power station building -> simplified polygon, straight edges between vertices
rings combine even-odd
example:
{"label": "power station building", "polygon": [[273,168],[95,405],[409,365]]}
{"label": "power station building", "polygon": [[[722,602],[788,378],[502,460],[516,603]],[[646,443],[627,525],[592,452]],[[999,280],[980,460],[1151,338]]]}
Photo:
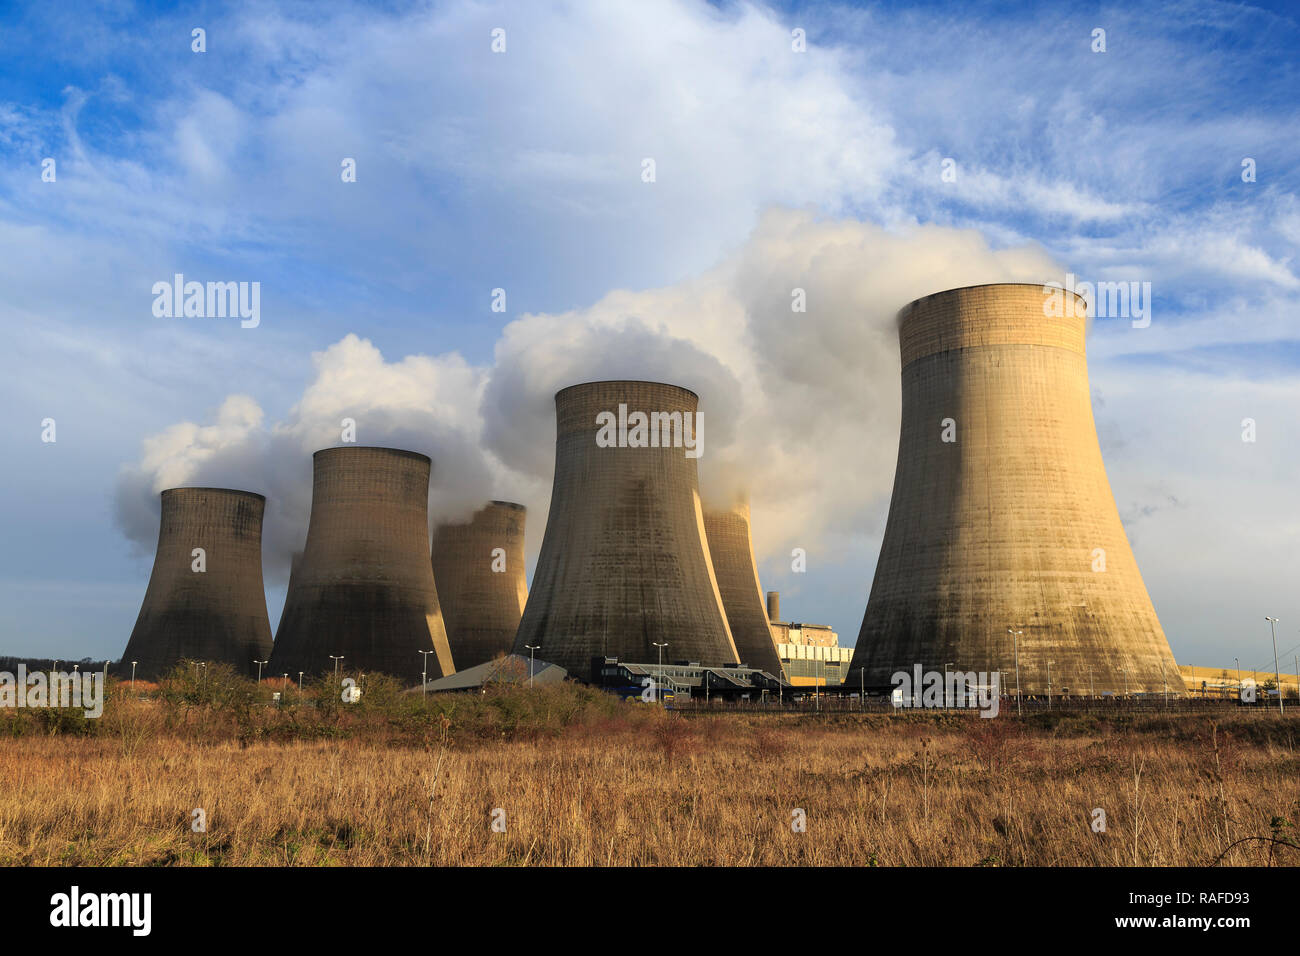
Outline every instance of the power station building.
{"label": "power station building", "polygon": [[313,491],[310,521],[302,557],[293,570],[285,607],[277,632],[269,673],[319,673],[333,669],[332,657],[342,656],[344,669],[383,672],[401,678],[419,677],[425,667],[421,651],[431,652],[427,670],[434,678],[455,672],[429,557],[428,496],[431,459],[415,452],[379,447],[343,446],[317,451],[313,457]]}
{"label": "power station building", "polygon": [[766,613],[752,542],[749,505],[738,503],[727,510],[705,511],[704,518],[708,548],[727,620],[742,664],[777,675],[781,674],[781,664]]}
{"label": "power station building", "polygon": [[776,647],[781,669],[785,679],[793,686],[834,686],[842,683],[846,677],[854,649],[839,646],[838,633],[828,626],[781,620],[779,591],[767,591],[767,617],[771,635]]}
{"label": "power station building", "polygon": [[528,593],[526,581],[524,544],[526,509],[521,504],[493,500],[464,523],[443,523],[435,529],[432,548],[432,567],[451,652],[458,672],[511,652]]}
{"label": "power station building", "polygon": [[162,491],[159,535],[154,564],[142,606],[122,658],[124,664],[135,662],[136,675],[156,679],[182,660],[228,663],[244,674],[252,673],[252,661],[265,659],[271,648],[271,635],[263,587],[261,541],[265,497],[251,492],[216,488],[175,488]]}
{"label": "power station building", "polygon": [[1181,678],[1126,537],[1106,476],[1091,408],[1085,349],[1086,304],[1081,297],[1031,284],[997,284],[949,290],[919,299],[899,312],[899,334],[902,363],[902,417],[895,482],[877,568],[848,679],[872,689],[890,686],[892,673],[922,665],[925,670],[1002,671],[1007,686],[1019,665],[1020,689],[1027,695],[1183,691]]}
{"label": "power station building", "polygon": [[515,641],[514,652],[525,656],[533,646],[537,658],[561,665],[572,673],[586,673],[595,656],[642,662],[687,660],[705,665],[736,665],[738,657],[710,560],[699,492],[696,457],[702,436],[697,394],[675,385],[635,381],[601,381],[571,386],[556,393],[557,430],[555,471],[548,519],[533,582]]}

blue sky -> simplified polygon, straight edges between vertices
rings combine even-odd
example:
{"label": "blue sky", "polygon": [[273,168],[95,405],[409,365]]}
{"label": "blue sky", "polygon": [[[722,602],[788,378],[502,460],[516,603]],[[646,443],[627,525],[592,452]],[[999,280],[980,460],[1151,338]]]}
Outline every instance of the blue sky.
{"label": "blue sky", "polygon": [[[892,313],[913,296],[968,282],[1081,278],[1151,282],[1151,327],[1098,319],[1089,342],[1095,414],[1114,494],[1175,654],[1183,663],[1266,662],[1266,613],[1283,619],[1283,648],[1300,643],[1295,485],[1300,387],[1297,17],[1284,6],[1184,2],[1134,11],[1123,5],[795,5],[591,4],[10,4],[0,14],[0,381],[7,451],[0,508],[0,649],[69,658],[120,654],[145,590],[156,528],[156,491],[170,483],[226,483],[268,493],[268,607],[278,619],[287,554],[304,532],[312,449],[328,444],[342,414],[361,415],[362,441],[413,446],[435,457],[434,512],[460,515],[484,492],[530,505],[530,558],[540,544],[549,493],[552,391],[584,377],[654,377],[696,388],[717,423],[702,471],[706,490],[749,492],[763,576],[793,617],[833,624],[851,644],[865,608],[893,475],[899,390]],[[198,280],[260,281],[262,324],[154,317],[150,287],[178,272]],[[789,289],[808,289],[809,315],[790,319]],[[790,548],[808,550],[808,573],[790,572]],[[57,420],[58,442],[39,442],[43,418]],[[1258,441],[1240,441],[1244,417],[1257,420]],[[342,159],[356,159],[357,182],[341,182]],[[492,289],[507,289],[507,311],[490,310]],[[205,29],[207,52],[191,51],[192,28]],[[506,29],[506,53],[489,49],[495,27]],[[1106,52],[1092,52],[1094,28],[1106,30]],[[1256,161],[1256,182],[1241,181],[1245,157]],[[43,159],[55,159],[57,180],[42,182]],[[807,51],[792,50],[792,30],[806,31]],[[645,157],[656,162],[655,182],[640,179]]]}

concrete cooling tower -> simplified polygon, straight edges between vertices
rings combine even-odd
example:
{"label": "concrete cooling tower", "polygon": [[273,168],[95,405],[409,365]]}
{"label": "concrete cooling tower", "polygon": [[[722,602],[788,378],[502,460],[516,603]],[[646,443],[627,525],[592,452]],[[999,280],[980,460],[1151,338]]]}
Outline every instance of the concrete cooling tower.
{"label": "concrete cooling tower", "polygon": [[428,492],[431,462],[427,456],[397,449],[347,446],[316,451],[311,512],[304,554],[293,571],[267,674],[332,671],[331,655],[342,655],[345,671],[384,672],[400,678],[418,680],[424,666],[420,650],[435,652],[427,663],[431,678],[455,672],[429,559]]}
{"label": "concrete cooling tower", "polygon": [[457,669],[462,670],[510,653],[528,594],[525,571],[524,541],[526,510],[523,505],[494,500],[474,514],[470,522],[439,524],[433,536],[432,567],[452,655]]}
{"label": "concrete cooling tower", "polygon": [[738,659],[710,561],[699,494],[695,452],[703,449],[696,394],[684,388],[652,382],[606,381],[571,386],[556,393],[557,428],[555,473],[548,521],[530,592],[513,650],[526,657],[528,644],[540,647],[535,656],[585,677],[590,671],[591,658],[605,654],[636,663],[656,662],[663,642],[663,661],[689,660],[712,665],[736,664]]}
{"label": "concrete cooling tower", "polygon": [[1140,575],[1108,483],[1092,416],[1085,351],[1086,303],[1072,293],[1059,293],[1054,304],[1041,285],[1001,284],[948,290],[917,300],[901,311],[902,419],[895,482],[881,551],[848,681],[887,687],[894,671],[930,670],[1003,671],[1003,686],[1015,693],[1015,629],[1022,693],[1067,694],[1143,692],[1184,691],[1177,667]]}
{"label": "concrete cooling tower", "polygon": [[725,511],[706,511],[704,517],[709,550],[724,609],[741,662],[779,677],[783,673],[764,604],[764,595],[759,581],[750,528],[750,510],[748,504],[738,504]]}
{"label": "concrete cooling tower", "polygon": [[121,659],[127,669],[136,660],[136,676],[153,679],[168,672],[181,660],[229,663],[240,673],[252,673],[251,661],[265,658],[272,646],[262,578],[261,537],[265,497],[251,492],[210,488],[175,488],[162,491],[159,538],[154,564],[139,616]]}

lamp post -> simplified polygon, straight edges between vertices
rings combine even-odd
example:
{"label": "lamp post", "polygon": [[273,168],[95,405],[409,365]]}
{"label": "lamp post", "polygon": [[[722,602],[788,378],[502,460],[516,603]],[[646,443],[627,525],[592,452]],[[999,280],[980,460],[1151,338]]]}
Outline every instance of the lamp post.
{"label": "lamp post", "polygon": [[1093,678],[1093,667],[1090,663],[1089,668],[1090,690],[1090,698],[1095,698],[1095,686]]}
{"label": "lamp post", "polygon": [[949,707],[948,692],[949,684],[948,677],[949,667],[955,662],[944,662],[944,690],[943,697],[945,710]]}
{"label": "lamp post", "polygon": [[422,696],[427,700],[427,659],[429,654],[436,653],[432,650],[418,650],[422,657]]}
{"label": "lamp post", "polygon": [[1275,662],[1275,678],[1279,704],[1279,714],[1284,712],[1282,696],[1282,690],[1280,682],[1280,671],[1278,667],[1275,626],[1280,620],[1270,617],[1265,617],[1270,623],[1272,635],[1273,646]]}
{"label": "lamp post", "polygon": [[1239,658],[1233,658],[1236,666],[1237,682],[1237,695],[1240,700],[1241,693],[1241,682]]}
{"label": "lamp post", "polygon": [[299,678],[298,685],[300,699],[302,694],[302,685],[303,671],[299,671],[298,674]]}
{"label": "lamp post", "polygon": [[534,674],[535,650],[540,649],[540,645],[525,645],[525,648],[530,650],[529,677],[529,684],[530,690],[533,686]]}
{"label": "lamp post", "polygon": [[1163,657],[1161,659],[1162,681],[1164,692],[1164,701],[1165,709],[1168,710],[1168,686],[1165,667],[1165,663]]}
{"label": "lamp post", "polygon": [[[652,642],[658,649],[658,661],[659,681],[656,682],[655,691],[656,703],[660,702],[662,693],[661,686],[663,678],[662,659],[663,649],[669,644],[666,642]],[[706,704],[707,702],[707,670],[705,683],[706,693]]]}
{"label": "lamp post", "polygon": [[257,681],[260,686],[262,678],[262,670],[263,666],[269,663],[269,660],[255,660],[254,662],[258,667]]}
{"label": "lamp post", "polygon": [[1051,666],[1054,661],[1050,660],[1046,661],[1047,667],[1047,697],[1049,710],[1052,710],[1052,699]]}
{"label": "lamp post", "polygon": [[1013,637],[1013,646],[1015,663],[1016,681],[1016,690],[1017,708],[1018,716],[1022,715],[1020,675],[1018,655],[1018,638],[1024,631],[1018,631],[1013,628],[1009,628],[1008,631]]}
{"label": "lamp post", "polygon": [[328,656],[334,661],[334,679],[336,683],[338,682],[339,664],[344,659],[344,655],[331,655]]}
{"label": "lamp post", "polygon": [[132,667],[131,684],[131,692],[134,693],[134,685],[135,681],[136,667],[138,662],[133,660],[131,663]]}

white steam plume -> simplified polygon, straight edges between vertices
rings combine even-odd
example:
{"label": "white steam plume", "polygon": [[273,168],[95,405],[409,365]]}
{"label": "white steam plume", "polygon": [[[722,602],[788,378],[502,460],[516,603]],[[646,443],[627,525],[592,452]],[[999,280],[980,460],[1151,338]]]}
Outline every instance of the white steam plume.
{"label": "white steam plume", "polygon": [[[268,576],[282,579],[291,553],[303,544],[310,504],[312,451],[338,443],[342,417],[358,420],[358,443],[402,447],[428,454],[435,460],[430,512],[436,519],[462,519],[491,496],[519,501],[530,507],[529,558],[540,548],[554,463],[554,392],[578,381],[626,378],[661,380],[697,391],[707,426],[701,472],[706,497],[723,504],[741,493],[750,497],[758,558],[793,546],[815,549],[837,536],[879,532],[892,482],[899,420],[899,363],[895,316],[900,307],[920,296],[957,286],[1000,281],[1044,282],[1065,272],[1038,246],[993,251],[977,232],[924,225],[896,232],[856,221],[820,219],[808,211],[772,207],[740,250],[712,270],[669,288],[611,292],[588,308],[560,314],[526,314],[503,329],[492,368],[469,367],[458,355],[410,356],[390,364],[371,343],[352,334],[314,357],[318,374],[285,420],[265,428],[257,402],[245,396],[228,397],[213,425],[179,424],[145,440],[140,462],[124,470],[118,489],[118,518],[130,537],[151,548],[157,534],[157,492],[178,484],[218,484],[266,493]],[[806,312],[791,311],[796,288],[804,290]]]}

